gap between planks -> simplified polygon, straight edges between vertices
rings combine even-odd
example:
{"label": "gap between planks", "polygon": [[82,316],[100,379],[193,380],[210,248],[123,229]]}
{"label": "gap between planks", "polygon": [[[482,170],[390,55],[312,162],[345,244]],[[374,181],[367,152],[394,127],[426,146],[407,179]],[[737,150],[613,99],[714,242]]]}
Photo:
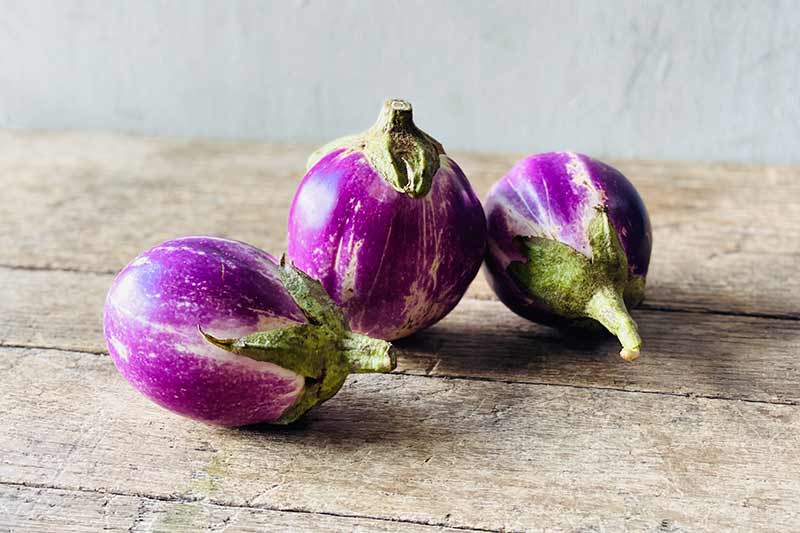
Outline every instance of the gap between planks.
{"label": "gap between planks", "polygon": [[110,270],[100,270],[84,269],[72,267],[56,267],[45,265],[26,265],[0,264],[0,269],[9,270],[26,271],[39,272],[37,271],[52,272],[61,272],[86,274],[100,276],[110,275],[115,276],[118,272]]}
{"label": "gap between planks", "polygon": [[[793,400],[765,400],[689,392],[684,393],[678,392],[636,389],[595,385],[585,385],[570,383],[556,383],[543,381],[525,380],[514,380],[488,377],[448,374],[450,375],[433,375],[430,370],[424,373],[417,373],[405,371],[396,371],[389,373],[390,375],[407,376],[449,381],[485,382],[492,383],[555,387],[583,390],[609,391],[636,394],[655,395],[682,398],[698,398],[726,402],[739,402],[753,404],[791,406],[799,406],[800,402]],[[0,349],[4,348],[26,350],[38,350],[64,352],[109,357],[108,353],[94,351],[41,346],[13,345],[0,343]],[[439,365],[438,358],[434,367]]]}
{"label": "gap between planks", "polygon": [[[55,266],[78,270],[115,271],[141,250],[167,238],[199,232],[238,238],[274,252],[283,248],[286,215],[296,182],[303,173],[308,146],[261,143],[222,143],[101,135],[18,134],[0,131],[0,167],[17,176],[7,192],[13,210],[0,223],[4,264]],[[649,300],[659,306],[797,315],[792,294],[800,291],[800,285],[793,275],[800,248],[785,235],[794,233],[800,210],[789,201],[798,190],[800,167],[630,161],[610,161],[635,181],[655,223],[655,246],[650,279],[656,289]],[[479,196],[483,198],[490,185],[518,159],[516,155],[456,154]],[[247,193],[267,185],[273,193],[266,198]],[[474,291],[488,297],[486,283],[477,283]],[[235,187],[227,180],[219,180],[220,175],[234,176]],[[776,227],[773,212],[782,213]],[[83,239],[86,230],[93,234],[93,239]]]}
{"label": "gap between planks", "polygon": [[[288,431],[218,430],[171,417],[141,399],[116,376],[110,362],[83,355],[67,356],[70,373],[47,371],[61,366],[61,359],[47,354],[43,361],[17,353],[8,355],[24,364],[21,377],[4,400],[12,407],[37,384],[43,389],[32,419],[16,409],[4,410],[11,427],[20,423],[20,434],[7,436],[4,480],[90,487],[98,490],[196,496],[247,506],[260,505],[356,515],[379,514],[387,519],[453,523],[465,528],[518,529],[537,522],[586,526],[610,523],[653,524],[665,517],[696,526],[708,518],[724,529],[738,523],[790,524],[796,499],[797,466],[793,460],[799,411],[785,406],[758,406],[656,396],[604,394],[574,389],[419,379],[415,376],[370,376],[349,384],[338,399],[321,407],[305,426]],[[395,500],[391,513],[375,507],[367,497]],[[53,412],[65,418],[66,424],[47,433]],[[131,432],[141,430],[140,445],[127,448]],[[73,385],[89,382],[97,389],[89,391]]]}
{"label": "gap between planks", "polygon": [[[742,311],[742,312],[722,310],[710,308],[686,308],[678,306],[671,307],[660,305],[653,305],[645,301],[635,309],[641,309],[658,312],[702,314],[725,316],[735,316],[793,321],[800,321],[800,316],[776,313],[765,313]],[[4,270],[30,272],[57,272],[83,274],[98,276],[116,276],[117,271],[84,269],[69,267],[57,267],[45,266],[0,264],[0,269]],[[496,297],[464,296],[461,301],[499,301]],[[99,352],[86,352],[90,354]],[[37,348],[47,348],[37,346]]]}
{"label": "gap between planks", "polygon": [[263,511],[270,511],[296,514],[325,516],[339,518],[372,520],[388,523],[406,524],[434,528],[438,530],[442,528],[463,531],[492,532],[496,530],[490,529],[450,525],[445,522],[438,522],[407,519],[393,519],[385,517],[309,510],[260,505],[243,505],[227,502],[210,500],[206,497],[169,497],[161,495],[113,490],[97,490],[84,487],[64,486],[43,483],[23,482],[12,482],[0,480],[2,486],[34,489],[63,491],[67,492],[128,497],[175,504],[205,504],[228,509],[239,509]]}
{"label": "gap between planks", "polygon": [[[404,354],[397,372],[414,375],[451,376],[509,383],[572,384],[585,388],[671,393],[675,396],[752,400],[785,405],[800,402],[796,386],[800,371],[795,364],[800,341],[800,321],[671,312],[640,311],[634,314],[647,335],[648,355],[632,366],[616,358],[617,344],[610,336],[594,339],[566,335],[518,318],[498,301],[466,298],[443,322],[420,334],[397,342]],[[106,352],[101,322],[103,301],[111,277],[68,273],[0,271],[0,275],[11,292],[0,303],[0,343],[21,348],[42,348],[101,354]]]}

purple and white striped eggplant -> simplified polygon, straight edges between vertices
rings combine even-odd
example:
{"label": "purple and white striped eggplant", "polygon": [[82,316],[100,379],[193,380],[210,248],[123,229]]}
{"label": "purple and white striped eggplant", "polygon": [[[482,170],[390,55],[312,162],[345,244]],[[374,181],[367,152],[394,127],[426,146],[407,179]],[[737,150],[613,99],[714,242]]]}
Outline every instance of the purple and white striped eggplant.
{"label": "purple and white striped eggplant", "polygon": [[618,337],[622,344],[621,356],[627,360],[634,360],[640,353],[641,341],[637,328],[627,309],[639,304],[644,297],[645,281],[650,259],[652,239],[649,217],[641,198],[631,183],[614,168],[583,155],[566,152],[554,152],[530,156],[520,161],[491,188],[486,203],[489,237],[487,277],[495,293],[511,309],[525,318],[551,325],[577,325],[594,326],[598,322]]}
{"label": "purple and white striped eggplant", "polygon": [[341,311],[330,300],[321,285],[290,265],[279,264],[267,253],[238,241],[208,237],[187,237],[163,243],[141,254],[120,272],[109,291],[105,304],[104,329],[109,352],[119,372],[142,394],[173,412],[209,423],[238,426],[263,422],[288,423],[297,419],[310,408],[336,394],[350,372],[389,371],[395,367],[391,344],[351,332]]}
{"label": "purple and white striped eggplant", "polygon": [[335,302],[343,307],[353,330],[374,337],[391,340],[406,336],[440,321],[456,305],[479,270],[486,244],[485,219],[481,205],[463,172],[444,152],[441,145],[413,125],[411,105],[401,100],[390,100],[385,103],[376,124],[364,133],[336,140],[313,154],[309,161],[309,169],[293,199],[288,222],[288,255],[303,271],[320,280]]}

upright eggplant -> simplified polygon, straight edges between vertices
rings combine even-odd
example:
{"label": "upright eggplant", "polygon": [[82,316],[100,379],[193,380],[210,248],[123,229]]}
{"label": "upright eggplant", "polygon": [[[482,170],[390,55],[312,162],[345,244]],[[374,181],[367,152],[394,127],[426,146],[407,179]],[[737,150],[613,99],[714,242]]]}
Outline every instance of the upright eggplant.
{"label": "upright eggplant", "polygon": [[389,100],[384,105],[376,124],[364,133],[338,139],[315,152],[309,160],[309,168],[294,197],[288,221],[288,254],[298,267],[319,280],[337,304],[342,306],[353,330],[374,337],[391,340],[409,335],[440,320],[456,305],[479,270],[486,244],[485,218],[481,205],[463,172],[436,141],[413,125],[411,105],[401,100]]}
{"label": "upright eggplant", "polygon": [[209,423],[236,426],[265,422],[285,424],[293,421],[315,405],[335,395],[350,372],[390,371],[395,365],[391,344],[351,332],[343,316],[318,283],[289,264],[278,265],[268,253],[238,241],[208,237],[188,237],[163,243],[141,254],[120,272],[109,291],[105,304],[104,329],[109,352],[119,372],[142,394],[173,412]]}
{"label": "upright eggplant", "polygon": [[628,307],[636,306],[643,300],[652,244],[650,221],[645,206],[632,184],[616,169],[584,155],[567,152],[554,152],[530,156],[520,161],[491,188],[486,203],[489,237],[487,260],[487,277],[493,290],[508,307],[525,318],[551,325],[594,326],[598,322],[619,338],[623,347],[620,354],[625,360],[633,360],[639,355],[642,342],[635,323],[628,312]]}

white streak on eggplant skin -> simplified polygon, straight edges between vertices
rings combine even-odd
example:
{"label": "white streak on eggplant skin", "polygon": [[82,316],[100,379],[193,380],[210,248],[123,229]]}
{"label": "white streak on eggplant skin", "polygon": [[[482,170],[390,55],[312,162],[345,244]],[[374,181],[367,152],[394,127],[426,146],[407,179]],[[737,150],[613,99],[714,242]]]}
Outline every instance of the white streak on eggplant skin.
{"label": "white streak on eggplant skin", "polygon": [[576,215],[574,219],[578,224],[580,229],[576,230],[575,237],[583,237],[573,239],[570,244],[588,257],[592,257],[592,250],[588,238],[588,226],[597,214],[596,208],[605,205],[605,199],[600,191],[595,185],[589,169],[576,153],[570,152],[564,152],[570,158],[564,167],[570,178],[571,185],[577,194],[581,194],[585,197],[582,202],[575,207]]}
{"label": "white streak on eggplant skin", "polygon": [[365,241],[360,240],[352,244],[352,237],[348,249],[348,253],[349,259],[343,273],[340,277],[342,281],[340,290],[343,302],[347,302],[356,292],[356,280],[358,269],[358,260],[359,252]]}
{"label": "white streak on eggplant skin", "polygon": [[506,211],[511,221],[525,228],[525,231],[532,236],[540,236],[553,239],[560,229],[552,220],[552,213],[541,202],[539,195],[530,182],[524,180],[520,183],[516,183],[513,179],[508,181],[508,185],[514,192],[526,208],[528,216],[516,209],[510,209]]}
{"label": "white streak on eggplant skin", "polygon": [[[395,332],[396,338],[404,337],[418,330],[421,325],[428,326],[445,316],[461,297],[459,280],[452,276],[448,282],[441,283],[439,272],[441,266],[453,252],[450,245],[444,241],[445,227],[439,222],[453,210],[452,198],[458,195],[457,179],[451,160],[443,154],[440,158],[440,170],[434,178],[434,186],[430,194],[423,198],[419,217],[422,234],[419,249],[420,256],[417,268],[417,275],[403,298],[403,308],[401,314],[406,320],[405,324]],[[451,228],[451,232],[459,230]],[[463,268],[464,264],[457,267]]]}
{"label": "white streak on eggplant skin", "polygon": [[[480,265],[485,244],[485,222],[480,204],[460,170],[447,156],[442,156],[430,193],[421,198],[411,198],[396,191],[383,180],[357,151],[343,157],[335,152],[321,158],[305,177],[298,190],[289,218],[289,255],[300,268],[321,281],[334,299],[344,307],[352,328],[361,333],[390,340],[402,337],[428,326],[442,318],[459,300]],[[339,201],[323,232],[306,226],[296,211],[311,182],[337,180]]]}
{"label": "white streak on eggplant skin", "polygon": [[[384,264],[389,254],[387,253],[391,242],[394,227],[393,222],[390,222],[380,255],[380,259],[377,267],[374,272],[373,278],[369,282],[368,288],[361,296],[364,301],[371,302],[377,285],[383,271]],[[348,309],[348,317],[351,325],[355,330],[365,334],[366,328],[362,326],[368,318],[369,308],[365,304],[357,315],[354,309]]]}
{"label": "white streak on eggplant skin", "polygon": [[303,316],[278,280],[277,265],[268,254],[242,243],[215,238],[184,238],[153,248],[131,263],[117,277],[106,300],[104,326],[110,354],[119,371],[135,388],[160,405],[185,416],[221,425],[242,425],[277,419],[302,392],[305,381],[301,376],[277,365],[230,353],[208,343],[197,329],[198,324],[216,337],[229,338],[300,322]]}
{"label": "white streak on eggplant skin", "polygon": [[[591,258],[591,249],[588,239],[588,226],[596,213],[595,207],[604,205],[605,199],[602,191],[596,187],[589,170],[579,154],[567,151],[548,155],[544,164],[554,164],[556,173],[544,176],[537,155],[521,160],[499,181],[491,189],[486,202],[486,209],[490,227],[489,236],[489,248],[494,259],[505,269],[511,261],[524,260],[512,243],[513,236],[533,237],[538,236],[563,242]],[[559,171],[553,158],[558,158],[558,164],[563,165]],[[564,194],[570,194],[566,200]]]}
{"label": "white streak on eggplant skin", "polygon": [[[512,240],[515,235],[537,236],[545,234],[545,230],[539,223],[532,210],[528,207],[520,190],[514,187],[510,180],[505,181],[500,180],[490,190],[485,204],[489,230],[487,244],[490,258],[497,260],[502,271],[513,261],[525,260],[523,256],[513,244]],[[514,199],[527,208],[527,213],[518,208]]]}
{"label": "white streak on eggplant skin", "polygon": [[[166,323],[149,320],[146,316],[127,307],[126,303],[134,301],[142,296],[134,294],[137,287],[131,287],[133,281],[129,279],[123,279],[117,286],[117,290],[110,292],[108,296],[106,306],[114,308],[117,312],[126,316],[126,320],[139,323],[141,327],[149,329],[155,332],[190,338],[195,338],[198,332],[196,326],[184,327],[177,327]],[[236,319],[217,320],[205,325],[201,325],[207,332],[218,338],[235,338],[259,331],[289,326],[299,323],[297,321],[275,315],[274,311],[254,308],[246,308],[258,316],[255,325],[242,323]],[[183,301],[170,302],[176,307],[195,307],[199,305],[197,302]],[[204,343],[214,349],[211,353],[231,354],[231,353],[215,347],[209,343]]]}
{"label": "white streak on eggplant skin", "polygon": [[[261,362],[220,349],[205,341],[195,328],[173,328],[164,324],[152,322],[147,326],[141,321],[130,320],[130,316],[112,308],[107,310],[105,324],[106,334],[109,339],[109,351],[120,373],[140,392],[163,407],[201,421],[224,425],[241,425],[276,419],[303,391],[305,380],[291,371],[269,362]],[[222,337],[250,332],[225,321],[211,325],[209,331]],[[130,339],[126,345],[118,340],[117,336]],[[272,321],[265,325],[277,325],[277,321]]]}
{"label": "white streak on eggplant skin", "polygon": [[549,226],[543,222],[552,220],[552,216],[543,214],[544,209],[533,186],[519,169],[519,163],[504,178],[495,183],[489,192],[485,205],[489,229],[487,244],[491,260],[499,263],[498,268],[504,271],[511,262],[524,260],[522,254],[517,250],[512,241],[514,236],[540,236],[553,239],[553,234],[558,232],[560,228]]}
{"label": "white streak on eggplant skin", "polygon": [[[206,341],[199,332],[197,326],[176,326],[152,320],[141,314],[127,309],[125,303],[133,299],[127,283],[120,283],[117,287],[125,287],[127,292],[120,294],[117,290],[110,293],[105,306],[113,309],[118,316],[123,317],[126,322],[137,324],[137,328],[152,337],[160,335],[168,336],[171,344],[177,340],[181,352],[189,352],[198,357],[205,357],[222,361],[237,362],[250,361],[249,358],[237,355],[217,347]],[[272,311],[251,308],[250,310],[260,314],[255,324],[246,324],[234,318],[214,320],[201,326],[208,333],[218,338],[237,338],[260,331],[295,325],[299,322],[283,317],[275,316]],[[122,342],[112,337],[110,339],[123,359],[127,360],[127,350]],[[262,363],[273,367],[276,374],[284,374],[288,378],[292,378],[294,373],[271,363]],[[191,302],[177,301],[172,304],[178,307]]]}
{"label": "white streak on eggplant skin", "polygon": [[124,343],[113,337],[109,337],[109,341],[111,345],[116,352],[119,358],[123,361],[128,362],[128,350]]}

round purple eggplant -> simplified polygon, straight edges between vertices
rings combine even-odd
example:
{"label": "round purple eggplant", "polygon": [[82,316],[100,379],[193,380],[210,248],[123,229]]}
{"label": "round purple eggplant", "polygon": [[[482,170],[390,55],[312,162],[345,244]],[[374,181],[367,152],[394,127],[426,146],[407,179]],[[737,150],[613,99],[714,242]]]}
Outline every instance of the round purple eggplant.
{"label": "round purple eggplant", "polygon": [[395,365],[391,344],[351,332],[340,310],[331,301],[320,284],[285,262],[280,265],[269,254],[242,242],[210,237],[188,237],[165,242],[141,254],[120,272],[107,295],[104,314],[104,330],[109,352],[120,374],[142,394],[171,411],[201,421],[228,426],[240,426],[263,422],[288,423],[297,419],[309,409],[336,394],[350,372],[390,371]]}
{"label": "round purple eggplant", "polygon": [[407,336],[440,320],[455,307],[478,272],[486,246],[485,217],[480,203],[463,172],[444,152],[441,145],[413,125],[411,105],[401,100],[390,100],[385,103],[376,124],[364,133],[339,139],[315,152],[309,160],[309,168],[294,197],[288,221],[288,254],[298,267],[320,281],[336,303],[342,306],[353,330],[374,337],[391,340]]}
{"label": "round purple eggplant", "polygon": [[572,325],[595,327],[599,323],[619,338],[623,347],[620,356],[629,361],[639,356],[642,340],[628,310],[643,300],[652,244],[650,221],[644,204],[632,184],[616,169],[584,155],[567,152],[553,152],[530,156],[520,161],[491,188],[486,203],[488,229],[487,278],[496,295],[517,314],[534,321],[557,326]]}

